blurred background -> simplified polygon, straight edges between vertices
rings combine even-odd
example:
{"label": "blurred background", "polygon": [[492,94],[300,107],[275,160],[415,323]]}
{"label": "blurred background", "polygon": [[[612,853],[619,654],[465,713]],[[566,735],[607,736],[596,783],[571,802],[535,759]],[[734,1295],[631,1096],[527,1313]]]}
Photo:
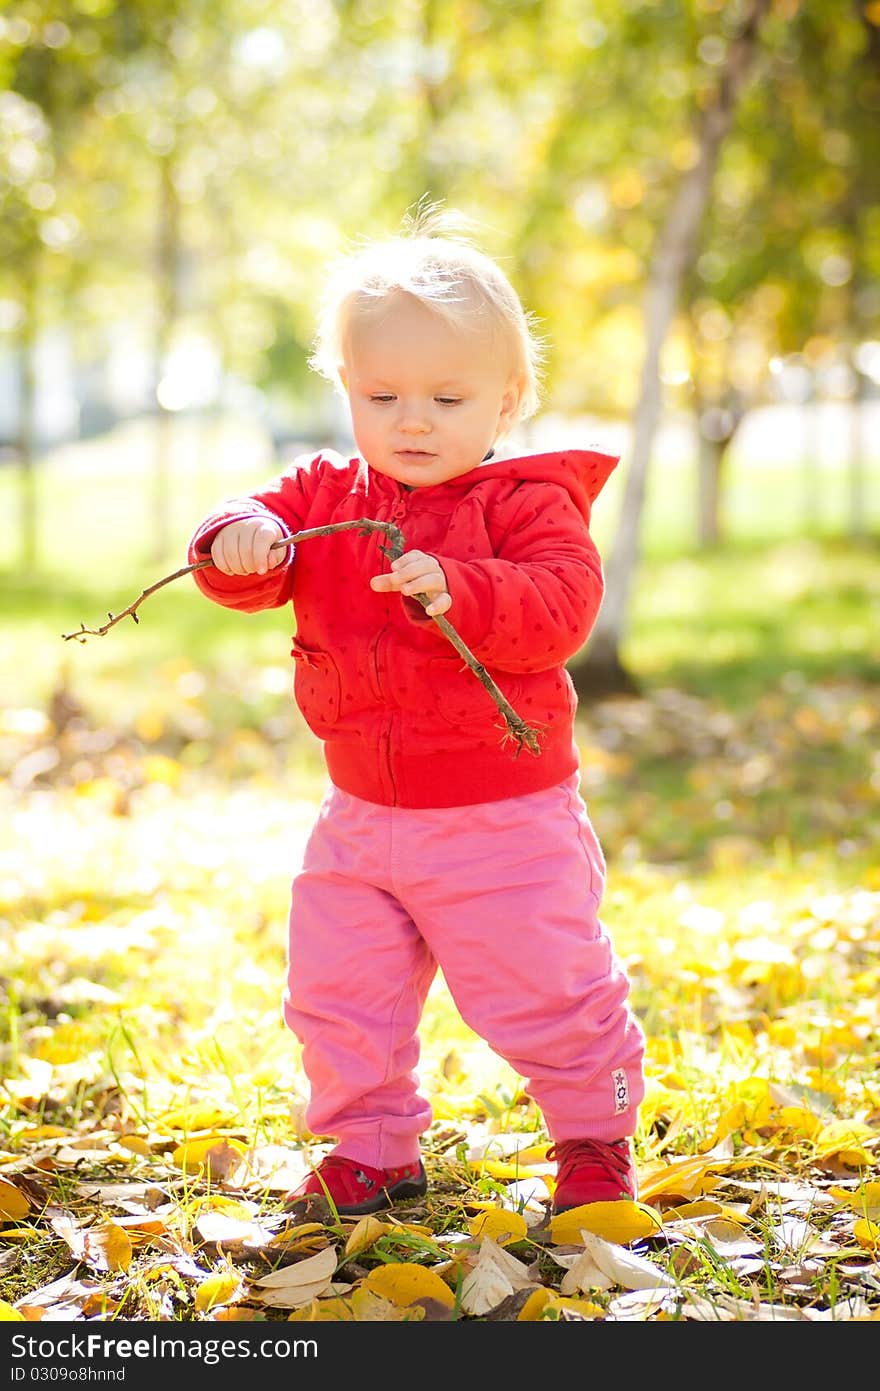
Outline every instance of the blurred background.
{"label": "blurred background", "polygon": [[[474,219],[482,246],[503,264],[549,345],[543,409],[511,443],[516,449],[598,445],[622,456],[594,518],[608,573],[608,598],[594,643],[572,663],[588,723],[593,699],[622,693],[654,702],[646,723],[663,758],[676,729],[713,746],[712,709],[740,712],[774,692],[784,720],[806,706],[832,745],[849,747],[864,806],[880,786],[875,756],[880,524],[880,0],[235,0],[20,0],[0,6],[0,558],[5,768],[23,789],[59,775],[64,731],[113,727],[174,755],[207,762],[218,734],[310,739],[289,707],[285,617],[261,614],[246,622],[204,604],[186,579],[148,600],[136,630],[130,622],[81,647],[63,637],[132,601],[142,588],[185,563],[185,542],[208,505],[263,479],[303,450],[351,445],[343,401],[306,367],[323,274],[331,258],[360,237],[392,233],[419,198],[441,201]],[[605,751],[604,777],[626,774],[613,760],[639,731],[607,726],[601,712],[582,737]],[[77,744],[70,756],[84,778],[100,756]],[[753,788],[773,783],[774,767],[752,764]]]}

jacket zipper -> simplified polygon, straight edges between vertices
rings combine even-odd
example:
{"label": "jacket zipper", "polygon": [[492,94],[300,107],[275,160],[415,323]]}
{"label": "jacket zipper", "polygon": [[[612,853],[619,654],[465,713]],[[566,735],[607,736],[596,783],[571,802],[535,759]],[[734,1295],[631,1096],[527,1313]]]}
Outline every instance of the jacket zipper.
{"label": "jacket zipper", "polygon": [[[391,759],[391,742],[394,717],[390,709],[380,736],[380,750],[391,791],[393,804],[397,803],[397,791]],[[382,688],[379,661],[380,646],[384,644],[390,625],[386,625],[377,636],[374,651],[374,666],[377,688],[382,696]],[[396,525],[400,525],[406,515],[407,508],[404,497],[398,497],[391,511],[390,521]]]}

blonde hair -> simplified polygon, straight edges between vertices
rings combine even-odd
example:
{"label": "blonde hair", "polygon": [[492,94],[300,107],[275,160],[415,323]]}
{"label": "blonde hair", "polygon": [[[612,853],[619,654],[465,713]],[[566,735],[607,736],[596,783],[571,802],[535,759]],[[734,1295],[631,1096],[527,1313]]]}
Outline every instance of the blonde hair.
{"label": "blonde hair", "polygon": [[310,366],[342,390],[341,369],[348,326],[353,315],[400,291],[412,296],[456,326],[466,327],[486,323],[502,334],[512,350],[513,367],[522,384],[517,418],[524,419],[534,414],[539,405],[544,346],[509,279],[489,256],[474,246],[467,233],[468,224],[461,214],[444,211],[439,204],[421,201],[404,218],[401,233],[382,240],[369,241],[341,259],[330,273],[321,307]]}

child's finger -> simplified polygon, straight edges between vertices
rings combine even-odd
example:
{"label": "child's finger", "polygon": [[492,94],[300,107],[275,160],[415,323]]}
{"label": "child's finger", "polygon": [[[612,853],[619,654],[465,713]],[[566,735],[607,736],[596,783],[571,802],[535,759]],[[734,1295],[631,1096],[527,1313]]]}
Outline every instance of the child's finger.
{"label": "child's finger", "polygon": [[256,573],[263,574],[270,569],[276,568],[285,558],[285,552],[280,548],[273,550],[272,546],[279,537],[278,529],[273,523],[263,523],[251,534],[252,557]]}
{"label": "child's finger", "polygon": [[425,613],[429,616],[439,616],[445,613],[451,608],[452,604],[451,596],[446,591],[434,599],[430,605],[426,606]]}

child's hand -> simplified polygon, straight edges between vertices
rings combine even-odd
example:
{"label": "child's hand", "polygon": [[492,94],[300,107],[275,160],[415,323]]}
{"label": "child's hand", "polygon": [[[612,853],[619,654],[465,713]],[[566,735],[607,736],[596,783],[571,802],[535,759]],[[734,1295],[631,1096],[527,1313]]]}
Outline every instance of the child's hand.
{"label": "child's hand", "polygon": [[418,550],[414,550],[405,553],[391,563],[391,572],[373,576],[370,581],[371,589],[382,592],[397,591],[408,596],[424,593],[431,596],[432,602],[424,610],[430,616],[442,615],[452,606],[452,599],[448,592],[446,577],[437,559]]}
{"label": "child's hand", "polygon": [[274,542],[286,534],[279,523],[268,518],[253,517],[229,524],[221,529],[212,542],[211,557],[213,563],[223,574],[232,575],[264,574],[284,563],[289,551],[282,547],[271,549]]}

